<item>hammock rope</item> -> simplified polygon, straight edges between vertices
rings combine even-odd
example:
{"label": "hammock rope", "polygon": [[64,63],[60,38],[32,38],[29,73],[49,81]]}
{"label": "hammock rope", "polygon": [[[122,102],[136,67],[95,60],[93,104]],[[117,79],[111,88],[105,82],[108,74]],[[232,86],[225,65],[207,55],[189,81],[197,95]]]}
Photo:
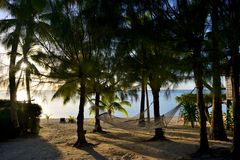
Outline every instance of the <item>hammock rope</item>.
{"label": "hammock rope", "polygon": [[[142,114],[146,115],[147,113],[147,108],[143,113],[139,114],[138,114],[130,118],[122,118],[111,115],[108,114],[110,113],[105,112],[99,115],[98,119],[99,119],[102,121],[118,128],[129,130],[148,129],[162,128],[166,128],[172,120],[177,112],[182,106],[182,103],[179,103],[179,104],[169,111],[162,115],[158,119],[154,118],[149,118],[151,119],[146,118],[142,119],[139,119],[139,116]],[[192,92],[196,89],[194,88],[190,93],[194,93]],[[142,122],[144,123],[139,123]]]}
{"label": "hammock rope", "polygon": [[[118,128],[130,130],[128,129],[141,129],[145,128],[146,129],[163,128],[167,127],[167,126],[170,122],[174,116],[181,106],[180,104],[179,104],[171,110],[163,115],[158,119],[150,118],[150,120],[149,120],[146,118],[140,120],[136,118],[122,118],[111,115],[110,115],[106,112],[99,115],[98,119],[99,119],[104,122],[112,125]],[[142,122],[144,123],[140,123],[140,121]],[[135,115],[134,117],[136,117]]]}

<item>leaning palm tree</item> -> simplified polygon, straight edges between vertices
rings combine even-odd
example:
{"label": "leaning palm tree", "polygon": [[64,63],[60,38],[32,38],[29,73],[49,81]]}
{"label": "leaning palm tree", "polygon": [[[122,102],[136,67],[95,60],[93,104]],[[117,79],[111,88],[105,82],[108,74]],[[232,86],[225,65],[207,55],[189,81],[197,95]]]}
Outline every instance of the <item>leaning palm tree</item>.
{"label": "leaning palm tree", "polygon": [[[1,20],[0,27],[0,32],[5,34],[4,35],[4,40],[7,45],[7,48],[11,46],[11,50],[9,54],[10,55],[9,76],[10,99],[11,101],[11,115],[14,126],[16,127],[20,126],[18,124],[16,109],[17,86],[16,83],[16,70],[17,72],[16,63],[16,58],[18,54],[18,47],[20,39],[23,35],[24,30],[28,30],[29,32],[29,29],[25,29],[32,25],[32,21],[34,21],[35,16],[44,8],[45,0],[41,1],[41,3],[36,3],[36,1],[22,0],[18,1],[4,0],[6,1],[1,1],[1,7],[2,7],[7,10],[6,11],[10,13],[11,17],[7,19]],[[24,53],[27,53],[27,51],[29,47],[24,47],[25,49]]]}
{"label": "leaning palm tree", "polygon": [[[9,53],[10,57],[9,74],[9,88],[10,92],[11,110],[11,119],[14,126],[17,130],[19,128],[19,124],[18,119],[16,105],[17,89],[15,79],[16,70],[15,69],[16,58],[18,53],[17,53],[20,35],[23,24],[23,18],[21,14],[21,13],[23,9],[23,1],[18,2],[6,1],[1,1],[1,6],[9,12],[13,18],[1,20],[0,25],[0,32],[5,34],[4,37],[5,37],[4,42],[7,46],[7,47],[11,47],[11,51]],[[14,28],[13,30],[10,28]]]}

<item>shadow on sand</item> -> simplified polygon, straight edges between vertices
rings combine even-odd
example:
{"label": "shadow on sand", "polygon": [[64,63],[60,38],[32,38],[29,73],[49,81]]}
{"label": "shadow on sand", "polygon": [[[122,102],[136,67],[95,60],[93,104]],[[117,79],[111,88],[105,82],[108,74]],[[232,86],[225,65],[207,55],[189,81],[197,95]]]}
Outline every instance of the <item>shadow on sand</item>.
{"label": "shadow on sand", "polygon": [[36,160],[49,159],[53,160],[61,158],[60,157],[60,153],[58,149],[39,136],[29,136],[31,137],[19,138],[10,140],[6,142],[1,142],[0,145],[0,150],[1,160],[17,159],[20,160],[32,160],[32,159]]}
{"label": "shadow on sand", "polygon": [[79,149],[83,150],[93,157],[94,159],[99,160],[106,160],[106,158],[99,153],[94,150],[94,145],[88,145],[90,146],[82,147]]}
{"label": "shadow on sand", "polygon": [[[154,158],[165,159],[194,159],[198,160],[199,158],[202,159],[210,159],[208,160],[214,159],[221,160],[225,158],[229,159],[228,158],[228,153],[226,156],[225,154],[226,152],[227,154],[229,149],[225,148],[219,149],[217,148],[213,149],[213,154],[201,157],[192,155],[192,151],[196,151],[199,147],[199,145],[195,143],[191,143],[191,141],[177,141],[173,138],[169,139],[166,141],[157,141],[149,142],[143,141],[143,137],[136,135],[135,136],[130,134],[124,133],[109,133],[107,134],[101,134],[102,138],[100,139],[89,138],[101,144],[102,143],[106,143],[117,146],[124,149],[130,150],[133,152],[137,153]],[[181,152],[183,148],[189,148],[189,150],[187,150],[183,153]],[[185,133],[187,137],[191,135],[189,133]],[[192,137],[196,138],[195,135]]]}

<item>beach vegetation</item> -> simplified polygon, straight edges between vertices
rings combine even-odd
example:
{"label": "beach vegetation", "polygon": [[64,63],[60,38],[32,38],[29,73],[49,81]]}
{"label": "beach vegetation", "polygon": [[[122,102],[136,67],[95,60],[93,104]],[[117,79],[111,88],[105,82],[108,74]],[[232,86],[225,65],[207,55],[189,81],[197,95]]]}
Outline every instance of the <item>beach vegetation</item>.
{"label": "beach vegetation", "polygon": [[68,118],[68,122],[71,123],[75,123],[76,122],[76,118],[73,116],[69,116]]}
{"label": "beach vegetation", "polygon": [[42,108],[39,105],[35,104],[30,104],[21,102],[17,102],[17,111],[20,128],[19,129],[19,133],[15,132],[14,129],[14,125],[11,120],[11,115],[10,108],[11,102],[8,100],[0,100],[0,129],[1,127],[0,138],[2,140],[6,140],[10,138],[14,138],[20,135],[35,134],[36,136],[39,132],[40,128],[40,116],[42,112]]}
{"label": "beach vegetation", "polygon": [[51,117],[51,114],[44,114],[44,118],[46,119],[47,123],[48,123]]}
{"label": "beach vegetation", "polygon": [[180,118],[181,116],[184,120],[184,124],[187,124],[189,122],[191,123],[191,127],[194,128],[194,126],[195,122],[199,122],[199,119],[198,114],[199,116],[198,110],[196,104],[196,98],[195,100],[196,95],[192,94],[186,94],[176,97],[177,102],[181,104],[182,108],[180,110]]}

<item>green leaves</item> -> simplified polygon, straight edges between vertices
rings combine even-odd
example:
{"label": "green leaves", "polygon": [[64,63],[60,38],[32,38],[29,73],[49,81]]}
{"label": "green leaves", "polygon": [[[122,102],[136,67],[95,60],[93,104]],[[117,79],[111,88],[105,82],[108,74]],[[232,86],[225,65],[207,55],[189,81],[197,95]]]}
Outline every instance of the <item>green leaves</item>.
{"label": "green leaves", "polygon": [[102,108],[103,108],[108,111],[109,114],[111,114],[115,112],[116,111],[118,111],[122,113],[126,116],[128,116],[128,114],[125,108],[123,107],[131,107],[131,106],[130,102],[126,101],[121,101],[119,97],[114,93],[110,94],[110,93],[108,94],[104,94],[102,97],[101,101],[100,101]]}
{"label": "green leaves", "polygon": [[46,5],[46,0],[31,0],[32,7],[38,12],[42,11]]}
{"label": "green leaves", "polygon": [[64,84],[60,86],[53,96],[52,99],[52,100],[58,97],[64,98],[62,99],[64,100],[63,103],[65,104],[71,100],[71,98],[75,97],[76,96],[78,92],[77,88],[79,88],[79,83],[78,79],[68,79]]}

